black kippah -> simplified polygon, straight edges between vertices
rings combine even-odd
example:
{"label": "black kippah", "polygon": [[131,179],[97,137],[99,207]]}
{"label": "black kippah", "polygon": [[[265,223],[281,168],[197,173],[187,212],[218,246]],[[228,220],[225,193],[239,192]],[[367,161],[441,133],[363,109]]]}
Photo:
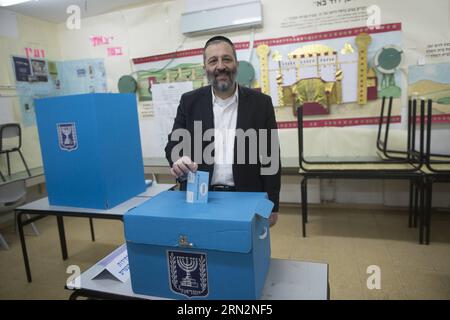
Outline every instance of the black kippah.
{"label": "black kippah", "polygon": [[205,50],[212,42],[219,41],[227,42],[229,44],[234,48],[234,45],[230,39],[224,36],[215,36],[211,38],[210,38],[206,43],[204,47]]}

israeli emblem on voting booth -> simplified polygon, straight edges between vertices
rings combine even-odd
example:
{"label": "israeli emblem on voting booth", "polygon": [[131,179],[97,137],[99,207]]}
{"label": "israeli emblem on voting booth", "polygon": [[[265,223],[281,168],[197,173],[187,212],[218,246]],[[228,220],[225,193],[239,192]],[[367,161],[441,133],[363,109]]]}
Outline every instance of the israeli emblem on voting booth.
{"label": "israeli emblem on voting booth", "polygon": [[78,145],[76,129],[75,123],[58,123],[57,125],[58,133],[58,137],[59,145],[62,150],[69,151],[73,151],[77,149]]}
{"label": "israeli emblem on voting booth", "polygon": [[190,252],[167,251],[169,278],[171,290],[176,293],[184,295],[190,298],[193,297],[204,297],[208,296],[208,283],[207,262],[207,258],[206,254]]}

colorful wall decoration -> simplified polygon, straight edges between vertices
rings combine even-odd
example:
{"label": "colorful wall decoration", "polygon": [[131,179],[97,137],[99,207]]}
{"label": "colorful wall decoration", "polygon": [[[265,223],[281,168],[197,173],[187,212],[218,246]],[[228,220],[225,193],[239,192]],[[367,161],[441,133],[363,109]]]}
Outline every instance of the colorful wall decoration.
{"label": "colorful wall decoration", "polygon": [[[345,126],[378,124],[381,105],[380,98],[384,96],[394,96],[393,122],[400,122],[401,106],[400,99],[403,88],[401,88],[401,75],[398,70],[403,60],[401,23],[382,25],[379,29],[355,28],[280,38],[256,40],[250,61],[255,71],[255,79],[250,86],[271,96],[275,107],[280,129],[296,127],[295,112],[296,106],[303,105],[306,117],[305,126]],[[203,69],[203,49],[193,49],[184,51],[134,59],[133,62],[139,85],[138,92],[140,101],[151,101],[151,84],[183,81],[193,81],[194,89],[207,84]],[[239,60],[248,60],[250,42],[235,43]]]}

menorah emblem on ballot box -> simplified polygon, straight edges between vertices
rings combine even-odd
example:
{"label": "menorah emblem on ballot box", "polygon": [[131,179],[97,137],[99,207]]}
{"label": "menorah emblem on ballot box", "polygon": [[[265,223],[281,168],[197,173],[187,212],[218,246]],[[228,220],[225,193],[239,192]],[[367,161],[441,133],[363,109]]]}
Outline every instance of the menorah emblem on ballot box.
{"label": "menorah emblem on ballot box", "polygon": [[58,125],[57,123],[58,135],[59,145],[62,150],[71,151],[75,150],[78,148],[78,144],[75,123],[59,123]]}
{"label": "menorah emblem on ballot box", "polygon": [[184,252],[168,251],[169,277],[172,291],[182,294],[189,297],[203,297],[208,295],[208,280],[206,254],[189,252]]}
{"label": "menorah emblem on ballot box", "polygon": [[183,286],[195,288],[198,288],[198,282],[194,279],[191,277],[190,273],[197,269],[198,265],[198,260],[197,258],[187,257],[177,257],[177,263],[180,268],[186,272],[186,277],[182,279],[181,284]]}

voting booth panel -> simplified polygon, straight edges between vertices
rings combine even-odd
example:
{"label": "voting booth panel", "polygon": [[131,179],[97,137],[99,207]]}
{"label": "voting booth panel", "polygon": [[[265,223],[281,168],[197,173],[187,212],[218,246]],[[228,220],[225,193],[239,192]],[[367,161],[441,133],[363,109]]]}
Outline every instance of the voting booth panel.
{"label": "voting booth panel", "polygon": [[111,208],[145,191],[145,182],[136,101],[135,96],[131,94],[85,94],[81,95],[55,97],[36,100],[35,104],[38,129],[49,200],[51,205],[69,206],[102,209]]}
{"label": "voting booth panel", "polygon": [[267,194],[261,193],[210,192],[208,203],[186,203],[186,192],[167,191],[124,214],[124,224],[133,293],[175,299],[258,299],[261,295],[270,264],[270,236],[268,219],[274,204],[267,199]]}

